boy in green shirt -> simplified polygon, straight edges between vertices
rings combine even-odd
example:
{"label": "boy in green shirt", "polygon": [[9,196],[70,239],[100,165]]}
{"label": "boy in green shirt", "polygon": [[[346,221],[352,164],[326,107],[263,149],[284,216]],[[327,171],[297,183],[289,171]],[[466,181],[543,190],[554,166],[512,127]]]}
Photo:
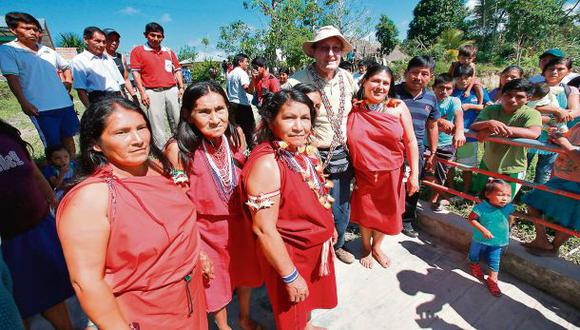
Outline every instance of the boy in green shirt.
{"label": "boy in green shirt", "polygon": [[[493,105],[485,108],[481,111],[470,129],[477,132],[479,137],[483,137],[491,135],[502,137],[536,139],[540,136],[542,123],[541,114],[536,110],[526,106],[531,88],[530,83],[524,79],[515,79],[505,84],[502,89],[502,95],[500,99],[500,104]],[[515,178],[524,179],[527,166],[527,148],[491,142],[485,142],[483,159],[480,165],[480,169],[496,172]],[[474,183],[475,191],[481,191],[487,181],[488,177],[484,175],[478,175]],[[512,189],[512,197],[516,195],[521,185],[510,182]]]}

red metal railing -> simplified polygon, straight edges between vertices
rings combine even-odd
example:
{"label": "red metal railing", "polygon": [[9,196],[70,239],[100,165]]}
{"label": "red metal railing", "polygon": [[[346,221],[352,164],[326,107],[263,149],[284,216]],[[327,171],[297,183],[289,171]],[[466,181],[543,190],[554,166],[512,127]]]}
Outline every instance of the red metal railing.
{"label": "red metal railing", "polygon": [[[570,198],[580,202],[580,195],[575,193],[551,188],[544,185],[529,182],[494,172],[471,167],[457,162],[441,159],[437,159],[437,161],[453,167],[458,167],[464,170],[468,170],[477,173],[530,187]],[[490,136],[482,138],[484,141],[537,149],[559,153],[563,153],[563,151],[559,146],[551,144],[547,144],[534,140],[518,138],[514,139]],[[576,237],[580,237],[580,232],[548,221],[519,212],[512,214],[517,218],[539,224]],[[422,183],[427,186],[438,191],[448,193],[478,203],[481,201],[478,197],[432,182],[423,180]],[[470,137],[477,138],[477,134],[470,132],[466,132],[466,136]]]}

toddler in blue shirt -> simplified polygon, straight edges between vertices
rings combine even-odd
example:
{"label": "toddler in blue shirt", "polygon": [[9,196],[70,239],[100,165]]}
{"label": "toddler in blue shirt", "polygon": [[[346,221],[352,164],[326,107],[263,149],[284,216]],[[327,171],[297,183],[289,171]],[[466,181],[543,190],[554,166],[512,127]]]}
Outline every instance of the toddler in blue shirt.
{"label": "toddler in blue shirt", "polygon": [[497,283],[502,248],[509,244],[510,222],[510,218],[515,209],[511,202],[511,186],[505,181],[498,179],[493,179],[487,183],[483,192],[483,201],[474,207],[468,217],[468,219],[473,227],[473,235],[468,257],[469,261],[469,267],[472,275],[482,281],[484,281],[484,276],[480,264],[481,256],[485,260],[490,271],[488,276],[485,282],[491,294],[497,297],[502,295]]}

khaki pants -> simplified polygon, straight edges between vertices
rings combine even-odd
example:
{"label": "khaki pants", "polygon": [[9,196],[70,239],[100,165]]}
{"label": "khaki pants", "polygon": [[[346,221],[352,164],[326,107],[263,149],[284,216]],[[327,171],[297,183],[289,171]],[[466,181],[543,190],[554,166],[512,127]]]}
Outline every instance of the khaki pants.
{"label": "khaki pants", "polygon": [[[175,86],[169,89],[161,91],[155,91],[151,89],[146,89],[146,92],[150,100],[149,108],[146,110],[146,114],[151,124],[152,134],[155,144],[158,148],[163,149],[168,139],[175,131],[179,122],[180,114],[180,103],[178,99],[178,88]],[[165,122],[166,117],[169,125],[169,134],[168,136]]]}

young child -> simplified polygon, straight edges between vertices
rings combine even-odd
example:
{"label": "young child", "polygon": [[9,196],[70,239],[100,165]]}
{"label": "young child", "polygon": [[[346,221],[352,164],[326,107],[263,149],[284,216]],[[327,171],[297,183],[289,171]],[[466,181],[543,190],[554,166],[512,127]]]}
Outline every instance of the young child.
{"label": "young child", "polygon": [[[477,51],[477,47],[473,45],[466,45],[458,48],[458,62],[452,62],[448,72],[449,75],[453,75],[456,67],[460,65],[468,65],[473,68],[474,72],[476,72],[476,67],[475,62]],[[483,89],[481,82],[477,79],[473,79],[470,84],[465,90],[464,93],[465,97],[468,97],[473,89],[477,97],[477,104],[483,104],[484,100],[484,96]]]}
{"label": "young child", "polygon": [[[542,123],[541,116],[539,112],[527,106],[531,86],[526,79],[516,79],[506,83],[502,89],[502,94],[499,104],[486,107],[480,112],[476,120],[471,126],[471,130],[477,132],[480,138],[491,135],[501,137],[536,139],[540,136]],[[495,172],[519,179],[524,179],[527,167],[527,148],[519,146],[514,146],[486,141],[484,145],[484,154],[479,167],[484,170]],[[481,192],[489,177],[479,174],[474,180],[474,190]],[[510,182],[514,197],[521,185]]]}
{"label": "young child", "polygon": [[[442,117],[437,121],[439,130],[438,144],[436,154],[436,159],[441,159],[450,160],[454,159],[456,150],[465,143],[463,112],[461,102],[457,97],[450,96],[454,88],[454,79],[449,75],[444,73],[437,76],[434,81],[433,90],[437,99],[437,107]],[[449,170],[449,166],[437,161],[433,169],[434,178],[425,178],[431,181],[435,180],[439,184],[445,185],[447,182],[447,177]],[[445,212],[445,206],[450,203],[445,200],[439,200],[440,195],[438,191],[434,191],[431,199],[432,207],[435,212]],[[427,137],[424,140],[425,145],[429,145]]]}
{"label": "young child", "polygon": [[60,200],[64,193],[64,186],[73,180],[77,171],[77,165],[75,161],[71,159],[69,152],[63,145],[54,145],[45,149],[45,154],[48,165],[43,168],[42,171],[44,175],[49,182],[51,186],[55,191],[57,199]]}
{"label": "young child", "polygon": [[[468,220],[473,227],[473,235],[468,257],[470,270],[472,275],[481,281],[485,281],[487,287],[491,294],[497,297],[501,295],[501,291],[497,283],[502,248],[509,244],[509,236],[511,220],[511,215],[515,209],[511,203],[511,186],[504,181],[499,179],[493,179],[486,184],[485,189],[482,195],[483,201],[474,207],[468,217]],[[485,280],[480,264],[481,256],[486,261],[490,272]]]}
{"label": "young child", "polygon": [[[454,89],[451,95],[458,98],[461,102],[463,111],[463,120],[465,129],[469,129],[472,124],[476,119],[479,113],[484,107],[493,103],[485,89],[483,91],[484,98],[483,100],[484,104],[478,104],[478,98],[473,91],[466,97],[464,93],[473,82],[475,78],[475,72],[472,66],[465,64],[460,64],[455,67],[452,76],[454,80]],[[474,138],[467,138],[466,143],[456,151],[456,156],[457,162],[469,167],[478,167],[478,141]],[[462,171],[463,185],[463,191],[468,192],[472,190],[472,171]]]}
{"label": "young child", "polygon": [[[530,107],[535,108],[544,106],[548,106],[556,108],[560,107],[558,99],[556,95],[551,92],[551,88],[548,84],[544,82],[532,84],[532,89],[530,95],[529,101],[527,105]],[[561,122],[557,122],[555,116],[551,114],[542,114],[543,130],[543,134],[551,127],[555,127],[559,133],[564,133],[568,131],[567,123]],[[543,141],[547,143],[547,132],[546,135],[546,140]]]}

